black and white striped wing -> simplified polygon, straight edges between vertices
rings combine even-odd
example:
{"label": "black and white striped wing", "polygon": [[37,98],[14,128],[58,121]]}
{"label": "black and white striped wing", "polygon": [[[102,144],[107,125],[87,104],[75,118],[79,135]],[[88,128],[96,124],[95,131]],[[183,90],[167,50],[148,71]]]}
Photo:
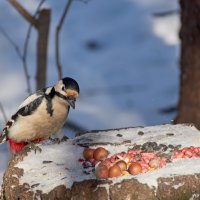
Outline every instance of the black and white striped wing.
{"label": "black and white striped wing", "polygon": [[46,88],[36,91],[37,92],[27,97],[21,104],[18,109],[18,110],[22,108],[23,107],[24,107],[32,102],[36,99],[40,97],[45,95],[47,93],[53,88],[51,87],[47,87],[49,88]]}
{"label": "black and white striped wing", "polygon": [[44,97],[44,95],[46,92],[46,91],[50,90],[50,88],[46,88],[42,90],[40,90],[25,99],[19,107],[17,112],[10,118],[12,119],[8,121],[4,129],[3,130],[2,134],[0,136],[0,144],[1,144],[7,141],[7,136],[9,132],[10,126],[11,128],[13,124],[17,122],[17,119],[20,115],[23,116],[31,115],[38,107],[41,103]]}

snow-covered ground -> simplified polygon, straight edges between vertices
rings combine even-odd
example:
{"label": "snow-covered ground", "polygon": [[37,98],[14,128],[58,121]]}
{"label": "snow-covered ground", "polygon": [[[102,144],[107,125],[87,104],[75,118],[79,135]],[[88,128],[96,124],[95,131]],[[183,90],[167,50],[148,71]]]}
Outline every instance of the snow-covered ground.
{"label": "snow-covered ground", "polygon": [[[178,9],[178,1],[170,0],[89,0],[86,4],[81,1],[74,1],[67,17],[61,33],[61,61],[63,66],[64,76],[69,76],[74,78],[80,83],[81,94],[76,106],[76,110],[71,110],[69,118],[85,128],[85,130],[114,128],[130,126],[163,124],[164,123],[170,123],[173,119],[176,113],[164,113],[160,111],[176,104],[178,99],[179,79],[179,70],[178,66],[179,58],[179,42],[178,38],[179,22],[179,17],[178,12],[160,17],[155,14]],[[24,74],[21,62],[16,54],[15,50],[2,34],[0,34],[0,101],[4,106],[7,116],[11,116],[16,110],[18,106],[27,94]],[[0,1],[0,25],[22,49],[28,25],[24,19],[11,7],[7,1]],[[56,82],[58,77],[55,62],[54,40],[55,32],[55,27],[60,17],[66,1],[47,1],[44,6],[53,8],[52,16],[51,31],[49,41],[48,74],[48,81],[47,85],[52,85]],[[34,91],[35,64],[36,60],[35,51],[35,47],[36,31],[33,30],[28,53],[28,69],[31,76],[32,90]],[[29,11],[33,13],[37,5],[38,1],[34,0],[19,0]],[[4,146],[0,148],[0,169],[4,169],[6,165],[7,148]],[[0,127],[3,128],[4,124],[2,116],[0,116]],[[94,49],[88,48],[92,43],[96,45]]]}

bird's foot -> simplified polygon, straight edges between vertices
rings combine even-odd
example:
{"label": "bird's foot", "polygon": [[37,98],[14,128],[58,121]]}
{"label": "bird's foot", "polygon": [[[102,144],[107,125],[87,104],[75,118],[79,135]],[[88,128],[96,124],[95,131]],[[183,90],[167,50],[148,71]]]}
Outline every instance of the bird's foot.
{"label": "bird's foot", "polygon": [[69,138],[70,137],[64,136],[63,137],[61,140],[63,142],[67,141]]}
{"label": "bird's foot", "polygon": [[50,136],[49,140],[53,143],[56,144],[60,144],[61,140],[60,138],[51,138]]}
{"label": "bird's foot", "polygon": [[38,150],[41,154],[42,150],[42,149],[35,144],[36,143],[31,142],[29,143],[28,143],[27,147],[30,149],[35,151],[35,155],[37,152]]}

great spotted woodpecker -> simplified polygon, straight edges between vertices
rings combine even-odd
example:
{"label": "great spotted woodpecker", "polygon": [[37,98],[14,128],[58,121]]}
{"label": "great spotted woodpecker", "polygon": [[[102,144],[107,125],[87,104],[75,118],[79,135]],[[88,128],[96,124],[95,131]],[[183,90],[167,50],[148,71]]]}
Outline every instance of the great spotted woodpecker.
{"label": "great spotted woodpecker", "polygon": [[16,153],[29,143],[38,142],[46,139],[50,137],[54,133],[59,132],[67,118],[70,108],[70,107],[75,108],[75,101],[79,94],[79,86],[77,82],[71,78],[67,77],[58,81],[54,87],[48,87],[38,91],[25,99],[19,107],[17,112],[15,113],[7,123],[0,137],[0,145],[8,140],[10,147],[12,153]]}

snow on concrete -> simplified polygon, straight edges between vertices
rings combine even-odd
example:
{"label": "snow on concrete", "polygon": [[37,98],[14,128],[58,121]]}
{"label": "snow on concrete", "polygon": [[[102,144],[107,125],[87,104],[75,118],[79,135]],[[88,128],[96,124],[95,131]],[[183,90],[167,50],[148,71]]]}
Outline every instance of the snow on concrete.
{"label": "snow on concrete", "polygon": [[20,162],[15,166],[24,169],[24,175],[20,179],[20,184],[27,183],[31,186],[39,183],[39,185],[32,190],[41,190],[45,193],[47,193],[57,186],[62,184],[69,188],[71,187],[74,181],[82,181],[82,180],[94,178],[94,176],[84,175],[82,171],[81,165],[78,160],[82,154],[83,148],[73,145],[69,143],[62,143],[58,145],[56,144],[48,146],[40,146],[42,149],[42,154],[33,152],[35,151],[30,152],[23,162]]}
{"label": "snow on concrete", "polygon": [[[40,146],[42,149],[42,154],[38,153],[30,152],[27,157],[24,158],[23,162],[20,162],[15,166],[24,169],[24,174],[20,179],[20,184],[27,183],[31,186],[39,183],[39,185],[33,188],[34,191],[41,190],[45,193],[47,193],[57,186],[63,184],[68,188],[70,188],[74,182],[78,182],[89,179],[96,179],[93,173],[88,175],[84,173],[82,166],[78,159],[82,157],[83,148],[76,144],[81,143],[91,143],[91,146],[95,148],[99,146],[104,146],[110,152],[109,156],[122,151],[125,151],[135,143],[140,144],[149,141],[154,141],[158,143],[162,143],[186,146],[199,146],[200,142],[200,133],[194,126],[180,125],[161,125],[159,126],[154,126],[142,128],[131,128],[118,130],[102,131],[98,133],[89,133],[75,139],[71,139],[58,145],[59,144]],[[182,175],[191,175],[199,172],[200,164],[200,158],[193,158],[191,159],[177,159],[163,168],[156,171],[144,173],[134,177],[135,178],[142,183],[148,184],[151,187],[158,187],[157,179],[160,177],[168,177]],[[134,178],[131,176],[122,176],[122,177],[110,179],[115,183],[118,183],[125,179]],[[102,143],[102,145],[92,146],[92,143]],[[138,135],[138,131],[143,131],[145,135]],[[173,133],[175,136],[167,136],[166,133]],[[122,143],[127,140],[131,140],[131,143]],[[121,134],[123,137],[117,137],[116,134]],[[122,142],[121,146],[114,143]],[[111,144],[106,145],[107,141]],[[181,185],[177,185],[174,187],[178,187]],[[52,161],[48,163],[43,163],[45,162]]]}
{"label": "snow on concrete", "polygon": [[[166,143],[170,144],[175,145],[181,144],[184,148],[184,146],[189,146],[193,145],[198,147],[200,143],[200,139],[199,132],[194,126],[186,125],[159,125],[161,126],[156,126],[132,128],[123,129],[108,131],[100,131],[94,134],[92,132],[74,139],[75,141],[77,140],[82,142],[80,143],[94,143],[94,141],[97,143],[116,143],[125,142],[129,139],[133,145],[135,143],[139,144],[143,144],[144,142],[151,141],[155,141],[158,143]],[[137,133],[141,131],[145,134],[141,136]],[[117,134],[120,134],[124,137],[117,137],[116,138]],[[169,136],[172,132],[175,136]],[[92,141],[88,140],[88,135],[92,140]]]}

